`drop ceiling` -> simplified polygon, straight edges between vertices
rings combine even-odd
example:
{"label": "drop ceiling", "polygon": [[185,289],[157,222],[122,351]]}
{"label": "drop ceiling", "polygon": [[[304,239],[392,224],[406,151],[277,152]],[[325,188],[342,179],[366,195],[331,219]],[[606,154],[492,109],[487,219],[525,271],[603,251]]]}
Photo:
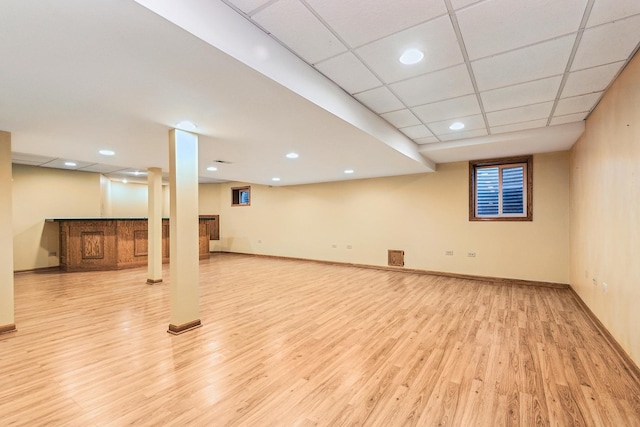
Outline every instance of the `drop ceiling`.
{"label": "drop ceiling", "polygon": [[[200,177],[203,182],[240,181],[273,185],[286,185],[435,171],[436,163],[569,149],[584,129],[584,120],[637,49],[640,41],[640,2],[636,0],[214,0],[115,0],[103,3],[74,0],[11,0],[0,3],[0,129],[12,132],[14,162],[65,168],[66,160],[75,160],[76,169],[130,173],[157,166],[168,172],[168,130],[184,119],[198,124]],[[426,57],[414,66],[397,61],[406,48],[419,48]],[[104,147],[117,153],[107,159],[96,152]],[[454,121],[466,126],[457,132],[449,128]],[[284,155],[293,150],[301,155],[293,161]],[[345,168],[356,172],[345,176]],[[215,164],[217,171],[205,170]]]}

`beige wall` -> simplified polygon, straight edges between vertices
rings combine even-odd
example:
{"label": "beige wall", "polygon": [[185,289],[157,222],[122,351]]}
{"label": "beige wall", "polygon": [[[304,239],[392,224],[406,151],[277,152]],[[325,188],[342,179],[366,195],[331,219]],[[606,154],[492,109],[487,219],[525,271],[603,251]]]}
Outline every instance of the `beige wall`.
{"label": "beige wall", "polygon": [[111,194],[111,187],[112,181],[107,178],[103,175],[100,175],[100,182],[101,204],[101,217],[112,217]]}
{"label": "beige wall", "polygon": [[110,186],[110,197],[111,213],[107,216],[118,217],[127,217],[146,218],[148,215],[148,187],[146,184],[126,183],[115,181],[111,181]]}
{"label": "beige wall", "polygon": [[[118,181],[112,181],[101,175],[102,206],[101,217],[125,217],[144,218],[148,217],[148,188],[147,184],[127,183],[126,184]],[[170,213],[169,185],[163,185],[162,189],[163,197],[162,216],[169,219]]]}
{"label": "beige wall", "polygon": [[640,300],[640,190],[640,56],[636,56],[614,83],[587,121],[585,133],[571,150],[571,284],[581,297],[636,362],[640,365],[640,310],[635,306]]}
{"label": "beige wall", "polygon": [[[220,215],[221,197],[221,185],[215,184],[199,184],[199,215]],[[210,243],[210,251],[222,251],[222,245],[220,240],[216,241],[211,240]],[[225,221],[221,216],[220,221]]]}
{"label": "beige wall", "polygon": [[[211,242],[210,249],[386,266],[388,249],[404,249],[406,268],[563,283],[568,283],[568,153],[554,153],[534,156],[534,222],[468,222],[468,166],[466,162],[440,165],[437,173],[309,185],[273,187],[253,185],[251,207],[230,207],[230,187],[237,184],[200,184],[199,189],[199,214],[220,214],[221,240]],[[48,255],[58,250],[57,225],[44,223],[44,218],[67,217],[100,217],[108,206],[109,216],[126,217],[147,217],[147,186],[138,184],[106,183],[98,174],[14,165],[14,232],[15,270],[24,270],[58,265],[58,257]],[[164,197],[166,206],[170,195],[165,186]],[[476,252],[476,258],[466,257],[468,251]],[[454,250],[454,256],[445,256],[446,250]]]}
{"label": "beige wall", "polygon": [[[58,224],[43,222],[47,218],[70,217],[99,217],[101,212],[100,174],[28,166],[13,164],[13,219],[14,241],[14,269],[19,271],[59,265],[58,250]],[[56,255],[49,255],[55,251]]]}
{"label": "beige wall", "polygon": [[[230,207],[230,188],[239,184],[220,184],[221,246],[222,250],[386,266],[388,249],[405,250],[405,267],[427,270],[551,282],[568,283],[569,206],[568,201],[568,152],[534,156],[534,222],[468,222],[468,162],[438,165],[438,173],[286,187],[252,186],[251,207]],[[466,257],[469,250],[477,253],[475,258]],[[454,256],[445,256],[446,250],[454,250]]]}
{"label": "beige wall", "polygon": [[[568,153],[554,153],[534,156],[534,222],[468,222],[468,163],[441,164],[437,173],[308,185],[272,187],[253,185],[251,207],[230,207],[230,187],[237,184],[203,184],[199,186],[199,214],[220,214],[221,240],[210,244],[210,249],[386,266],[388,249],[405,250],[406,268],[562,283],[568,283]],[[59,250],[56,224],[44,224],[44,218],[67,217],[100,217],[108,204],[111,217],[146,217],[147,185],[112,183],[105,185],[98,174],[14,165],[14,230],[15,270],[24,270],[58,265],[58,257],[48,254]],[[469,250],[477,253],[475,258],[466,257]],[[454,250],[454,256],[445,256],[446,250]],[[165,203],[170,197],[165,187]]]}

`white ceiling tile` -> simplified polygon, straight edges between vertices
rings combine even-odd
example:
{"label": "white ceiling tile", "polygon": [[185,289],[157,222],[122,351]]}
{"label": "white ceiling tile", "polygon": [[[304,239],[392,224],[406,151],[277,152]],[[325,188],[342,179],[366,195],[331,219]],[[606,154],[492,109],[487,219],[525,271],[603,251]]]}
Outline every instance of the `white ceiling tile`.
{"label": "white ceiling tile", "polygon": [[495,134],[511,132],[529,129],[536,128],[545,127],[548,119],[544,117],[544,119],[535,120],[526,122],[510,124],[511,125],[497,126],[491,127],[492,134]]}
{"label": "white ceiling tile", "polygon": [[421,145],[423,144],[427,144],[432,143],[439,142],[439,139],[433,136],[429,136],[431,137],[418,138],[414,139],[414,142]]}
{"label": "white ceiling tile", "polygon": [[595,66],[619,61],[627,59],[637,46],[639,41],[640,15],[585,30],[571,68],[572,71],[588,68]]}
{"label": "white ceiling tile", "polygon": [[13,159],[12,162],[13,164],[17,164],[33,166],[39,166],[40,164],[40,162],[27,159]]}
{"label": "white ceiling tile", "polygon": [[493,90],[481,93],[483,104],[485,111],[494,111],[555,100],[562,78],[558,76],[530,82]]}
{"label": "white ceiling tile", "polygon": [[482,113],[477,100],[476,95],[468,95],[462,97],[450,99],[443,101],[413,107],[412,110],[423,122],[432,122],[473,115]]}
{"label": "white ceiling tile", "polygon": [[353,96],[361,102],[375,112],[379,114],[405,108],[401,101],[386,87],[380,87],[378,88],[359,93]]}
{"label": "white ceiling tile", "polygon": [[465,132],[454,133],[440,136],[441,141],[448,141],[465,139],[469,138],[485,136],[488,134],[486,129],[479,129]]}
{"label": "white ceiling tile", "polygon": [[420,125],[421,123],[411,111],[407,109],[402,109],[404,110],[400,110],[382,114],[380,116],[389,122],[396,127],[400,128],[412,126],[416,125]]}
{"label": "white ceiling tile", "polygon": [[[454,30],[448,15],[446,15],[434,20],[395,34],[358,48],[356,52],[385,83],[390,83],[452,66],[464,62]],[[425,54],[425,58],[419,63],[412,65],[407,65],[400,63],[399,59],[403,52],[409,48],[419,49]]]}
{"label": "white ceiling tile", "polygon": [[584,120],[588,112],[582,112],[578,113],[560,116],[554,116],[551,121],[551,125],[557,125],[569,123],[578,122]]}
{"label": "white ceiling tile", "polygon": [[228,1],[245,13],[248,14],[264,4],[268,3],[269,0],[230,0]]}
{"label": "white ceiling tile", "polygon": [[434,135],[428,130],[426,126],[422,125],[412,126],[399,129],[408,137],[412,139],[416,139],[430,137]]}
{"label": "white ceiling tile", "polygon": [[575,35],[570,35],[543,43],[472,62],[472,66],[475,75],[479,90],[484,91],[500,87],[562,74],[565,70],[575,39]]}
{"label": "white ceiling tile", "polygon": [[458,12],[457,17],[469,56],[473,60],[553,38],[578,31],[580,23],[588,0],[494,0],[481,2]]}
{"label": "white ceiling tile", "polygon": [[381,85],[380,80],[349,51],[343,54],[329,59],[320,63],[316,64],[316,68],[348,92],[352,94],[364,91]]}
{"label": "white ceiling tile", "polygon": [[[39,166],[43,167],[73,170],[84,168],[91,166],[96,164],[95,163],[89,162],[83,162],[71,159],[66,159],[58,158]],[[64,163],[69,162],[73,163],[73,165],[69,166]]]}
{"label": "white ceiling tile", "polygon": [[81,170],[85,171],[99,173],[107,174],[117,172],[126,169],[126,167],[101,164],[93,164],[93,165],[86,167],[85,167]]}
{"label": "white ceiling tile", "polygon": [[543,103],[505,110],[487,113],[487,117],[490,127],[500,126],[546,118],[549,116],[554,103],[552,102]]}
{"label": "white ceiling tile", "polygon": [[312,64],[346,51],[346,47],[298,0],[281,0],[254,14],[253,19],[286,45],[307,61]]}
{"label": "white ceiling tile", "polygon": [[559,100],[554,113],[554,116],[566,115],[581,112],[587,112],[591,110],[602,95],[602,91],[598,93],[594,93],[562,99]]}
{"label": "white ceiling tile", "polygon": [[52,157],[37,155],[23,153],[11,152],[12,163],[23,164],[39,165],[50,162],[57,158]]}
{"label": "white ceiling tile", "polygon": [[614,63],[570,73],[562,92],[562,97],[569,97],[597,91],[602,91],[606,88],[623,65],[624,61]]}
{"label": "white ceiling tile", "polygon": [[[485,123],[482,115],[476,115],[472,116],[464,117],[429,123],[426,124],[432,132],[437,136],[453,133],[462,133],[479,129],[486,129]],[[465,125],[464,129],[456,131],[449,128],[449,126],[456,122],[460,122]]]}
{"label": "white ceiling tile", "polygon": [[589,27],[613,21],[636,14],[640,14],[640,1],[636,0],[595,0],[587,25]]}
{"label": "white ceiling tile", "polygon": [[333,29],[353,48],[421,23],[447,13],[444,1],[404,0],[395,0],[391,1],[381,0],[376,1],[368,0],[307,0],[307,2],[323,19]]}
{"label": "white ceiling tile", "polygon": [[413,106],[430,103],[473,93],[473,88],[465,65],[461,64],[452,68],[420,76],[390,85],[390,86],[405,103],[409,106]]}
{"label": "white ceiling tile", "polygon": [[465,7],[483,0],[451,0],[451,3],[455,11]]}

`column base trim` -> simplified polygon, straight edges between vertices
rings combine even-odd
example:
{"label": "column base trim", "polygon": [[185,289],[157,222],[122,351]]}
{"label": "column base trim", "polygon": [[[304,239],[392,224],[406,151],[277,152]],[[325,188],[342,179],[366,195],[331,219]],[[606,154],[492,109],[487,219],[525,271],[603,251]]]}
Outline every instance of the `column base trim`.
{"label": "column base trim", "polygon": [[181,325],[177,325],[169,324],[167,332],[174,335],[178,335],[194,329],[198,328],[202,326],[200,319],[198,319]]}
{"label": "column base trim", "polygon": [[147,279],[146,283],[149,284],[155,284],[163,282],[163,279]]}
{"label": "column base trim", "polygon": [[10,333],[13,332],[17,331],[15,324],[8,324],[6,325],[0,325],[0,334]]}

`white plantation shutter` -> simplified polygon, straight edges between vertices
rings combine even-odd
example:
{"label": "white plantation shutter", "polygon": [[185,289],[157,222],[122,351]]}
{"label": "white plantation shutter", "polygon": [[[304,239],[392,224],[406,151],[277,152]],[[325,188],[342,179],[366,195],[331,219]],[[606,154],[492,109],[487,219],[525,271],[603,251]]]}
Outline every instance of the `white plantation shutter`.
{"label": "white plantation shutter", "polygon": [[244,190],[246,191],[240,191],[240,204],[249,204],[249,191],[248,191]]}
{"label": "white plantation shutter", "polygon": [[477,198],[477,216],[495,216],[499,215],[499,167],[488,167],[486,168],[478,169],[476,178],[477,186],[476,190]]}
{"label": "white plantation shutter", "polygon": [[506,167],[502,168],[502,214],[515,214],[524,215],[524,195],[525,191],[524,182],[524,166],[520,165],[515,167]]}
{"label": "white plantation shutter", "polygon": [[526,163],[480,166],[475,169],[475,204],[476,210],[475,215],[480,218],[505,217],[527,217],[526,203],[527,197],[527,185],[526,181],[527,167]]}

